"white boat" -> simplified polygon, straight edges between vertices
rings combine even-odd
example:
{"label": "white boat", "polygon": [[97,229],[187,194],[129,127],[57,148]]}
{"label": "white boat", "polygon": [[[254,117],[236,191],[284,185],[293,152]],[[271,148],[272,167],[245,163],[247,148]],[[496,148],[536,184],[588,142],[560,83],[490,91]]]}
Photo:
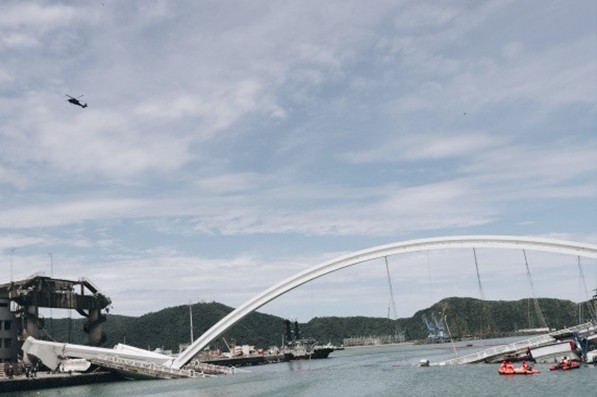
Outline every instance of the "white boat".
{"label": "white boat", "polygon": [[592,363],[596,365],[597,365],[597,349],[595,350],[594,350],[587,352],[586,357],[586,362],[588,363]]}
{"label": "white boat", "polygon": [[573,341],[569,340],[564,341],[558,341],[554,343],[534,348],[531,348],[531,357],[538,363],[556,363],[561,361],[566,356],[569,360],[580,361],[580,357],[577,352]]}

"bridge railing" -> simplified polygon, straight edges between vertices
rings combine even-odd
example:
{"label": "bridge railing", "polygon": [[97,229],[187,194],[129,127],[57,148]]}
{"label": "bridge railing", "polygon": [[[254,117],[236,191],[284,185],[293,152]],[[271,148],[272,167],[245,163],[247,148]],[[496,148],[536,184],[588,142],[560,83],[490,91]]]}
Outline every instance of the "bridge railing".
{"label": "bridge railing", "polygon": [[477,352],[447,360],[441,362],[435,365],[441,365],[464,364],[484,361],[488,358],[510,353],[514,353],[520,350],[523,350],[530,347],[535,347],[547,343],[553,342],[555,339],[549,335],[542,335],[542,336],[531,338],[521,341],[515,342],[510,344],[497,346]]}
{"label": "bridge railing", "polygon": [[121,370],[125,373],[129,373],[132,377],[136,376],[151,377],[164,379],[187,378],[192,378],[200,376],[207,376],[201,373],[198,373],[193,370],[181,369],[176,369],[150,362],[128,359],[115,356],[100,355],[90,360],[93,364],[108,368]]}

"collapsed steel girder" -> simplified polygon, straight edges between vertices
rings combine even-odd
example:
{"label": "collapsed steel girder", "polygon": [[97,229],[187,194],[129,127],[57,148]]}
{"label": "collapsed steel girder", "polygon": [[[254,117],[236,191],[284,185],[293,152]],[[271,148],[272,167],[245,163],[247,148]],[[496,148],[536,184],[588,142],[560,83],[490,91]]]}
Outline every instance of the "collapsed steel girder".
{"label": "collapsed steel girder", "polygon": [[96,347],[39,340],[32,337],[28,337],[23,344],[22,350],[26,353],[34,356],[43,362],[43,364],[52,370],[56,370],[62,361],[68,358],[80,358],[88,360],[92,360],[98,357],[115,357],[154,363],[162,365],[172,359],[169,356],[121,344],[116,345],[113,349]]}

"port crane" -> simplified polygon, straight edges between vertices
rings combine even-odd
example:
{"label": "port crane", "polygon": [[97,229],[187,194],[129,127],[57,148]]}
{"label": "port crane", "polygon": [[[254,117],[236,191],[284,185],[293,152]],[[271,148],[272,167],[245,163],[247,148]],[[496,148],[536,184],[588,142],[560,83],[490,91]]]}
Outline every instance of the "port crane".
{"label": "port crane", "polygon": [[428,319],[424,313],[422,318],[427,328],[428,334],[427,339],[432,340],[443,340],[447,338],[445,329],[445,325],[443,319],[443,311],[441,314],[440,318],[438,319],[435,312],[431,312],[431,319]]}

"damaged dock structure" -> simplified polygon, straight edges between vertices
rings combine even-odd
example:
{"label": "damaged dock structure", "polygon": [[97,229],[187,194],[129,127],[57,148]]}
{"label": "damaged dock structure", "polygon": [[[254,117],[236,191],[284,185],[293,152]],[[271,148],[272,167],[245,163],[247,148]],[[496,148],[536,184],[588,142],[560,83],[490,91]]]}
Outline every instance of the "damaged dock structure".
{"label": "damaged dock structure", "polygon": [[[58,279],[36,274],[26,279],[0,284],[0,365],[1,369],[10,368],[11,375],[6,379],[6,371],[0,371],[0,378],[10,383],[15,390],[21,390],[17,377],[11,380],[13,371],[17,376],[25,368],[46,368],[52,376],[41,376],[36,384],[55,384],[62,374],[98,372],[117,374],[122,378],[158,378],[165,379],[197,377],[231,373],[232,369],[205,363],[193,363],[184,368],[171,368],[172,356],[146,350],[118,343],[114,348],[101,347],[107,339],[102,327],[112,301],[89,280],[83,276],[77,280]],[[87,319],[82,329],[89,335],[86,346],[48,340],[43,340],[44,318],[40,314],[40,308],[46,308],[74,310]],[[72,377],[77,381],[84,378]]]}
{"label": "damaged dock structure", "polygon": [[[106,337],[102,330],[102,325],[106,320],[106,316],[102,311],[108,309],[111,304],[110,298],[105,295],[87,278],[82,277],[77,280],[56,279],[42,275],[34,275],[26,279],[0,284],[0,322],[4,323],[4,330],[9,329],[13,331],[10,336],[10,342],[5,342],[3,351],[0,356],[1,362],[9,362],[17,360],[21,345],[29,336],[40,339],[40,331],[44,326],[44,321],[39,312],[39,308],[64,309],[72,309],[85,317],[84,330],[88,335],[88,346],[99,346],[106,341]],[[11,348],[6,348],[7,344]]]}

